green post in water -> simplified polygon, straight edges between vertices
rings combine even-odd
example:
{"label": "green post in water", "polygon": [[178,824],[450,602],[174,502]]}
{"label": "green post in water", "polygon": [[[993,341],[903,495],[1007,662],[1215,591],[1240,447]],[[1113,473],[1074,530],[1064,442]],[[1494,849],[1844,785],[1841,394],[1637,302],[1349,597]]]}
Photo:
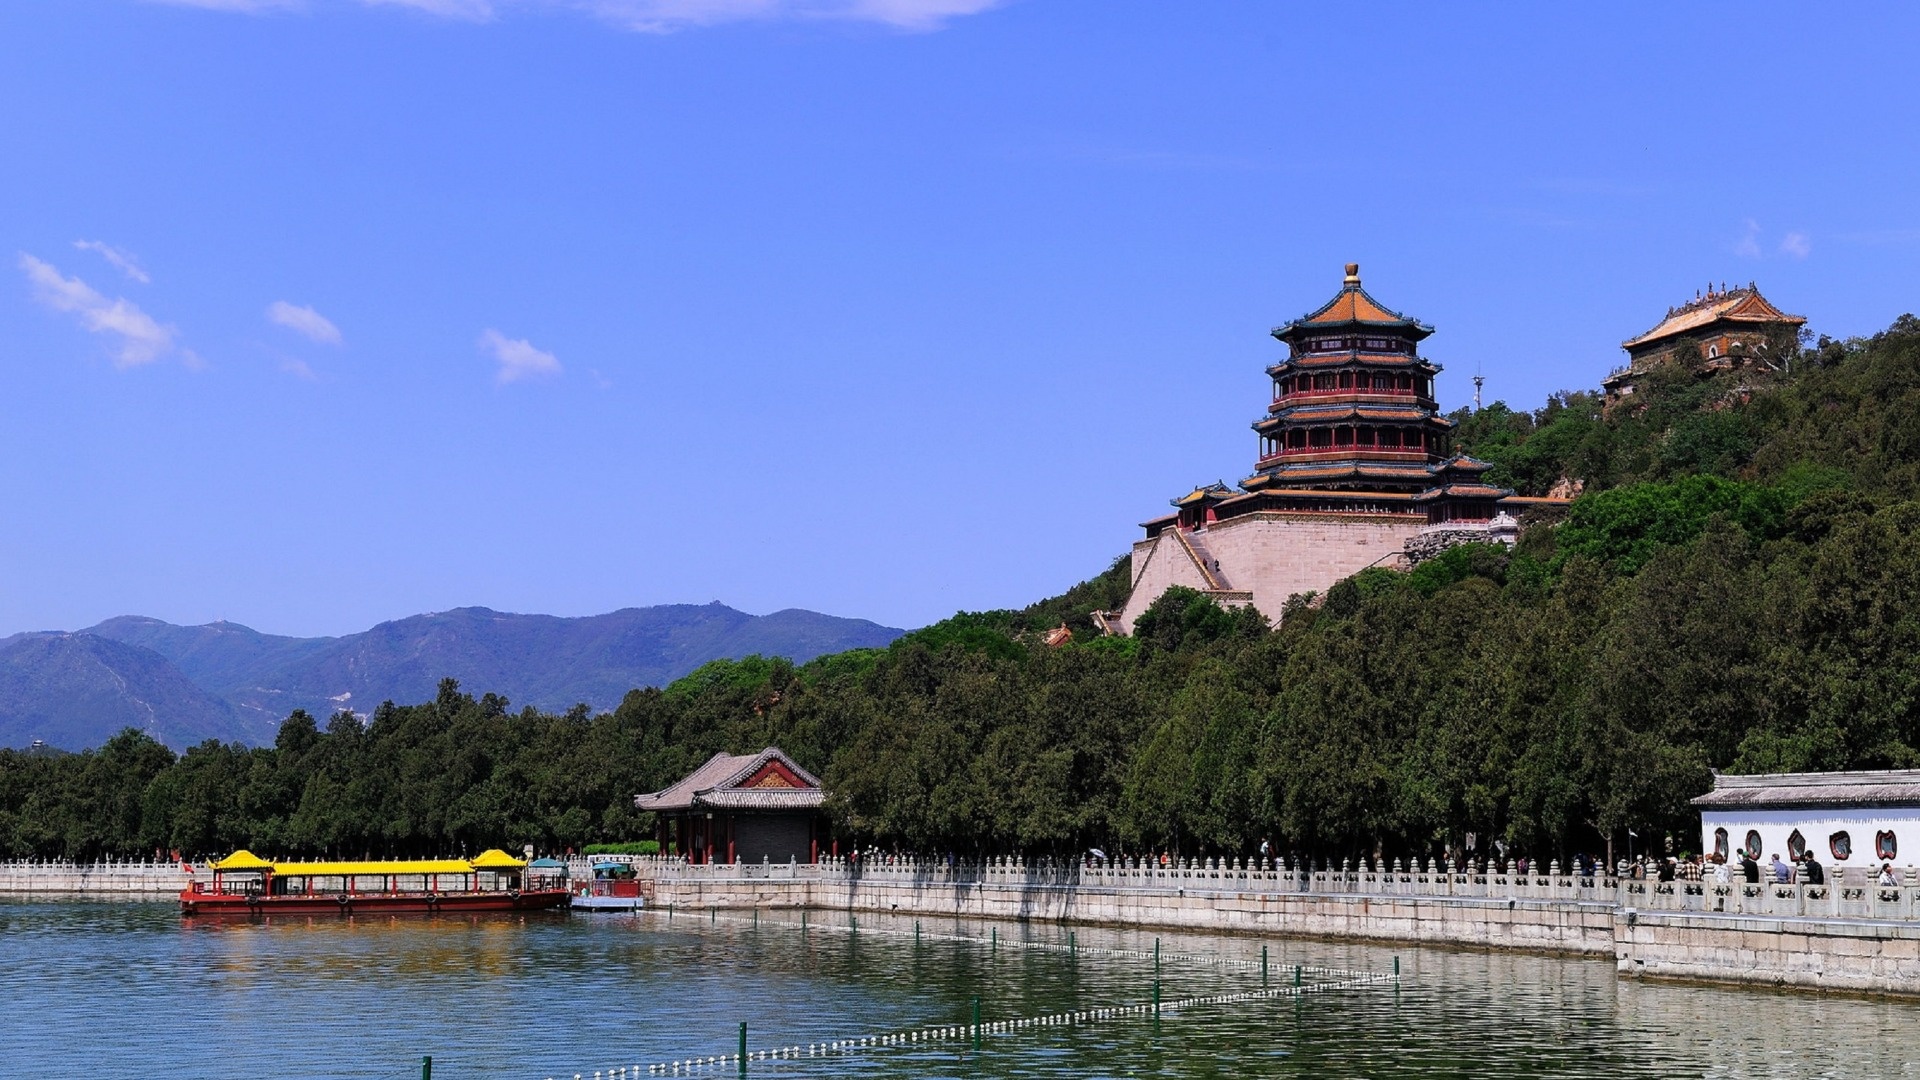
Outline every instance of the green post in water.
{"label": "green post in water", "polygon": [[1157,1020],[1159,1016],[1160,1012],[1161,985],[1160,981],[1156,978],[1153,984],[1152,995],[1152,1000],[1153,1014]]}
{"label": "green post in water", "polygon": [[1261,969],[1263,985],[1267,984],[1269,968],[1268,961],[1268,946],[1263,944],[1262,948]]}
{"label": "green post in water", "polygon": [[990,952],[997,952],[997,926],[990,929]]}
{"label": "green post in water", "polygon": [[756,906],[753,912],[752,925],[754,929],[757,929],[758,919],[758,910]]}
{"label": "green post in water", "polygon": [[971,1020],[973,1048],[979,1050],[981,1043],[981,1011],[980,998],[976,996],[972,998],[971,1005],[972,1016]]}
{"label": "green post in water", "polygon": [[738,1071],[743,1077],[747,1071],[747,1023],[742,1021],[739,1025],[738,1042]]}
{"label": "green post in water", "polygon": [[1294,986],[1299,988],[1302,984],[1303,971],[1301,965],[1296,965],[1294,971]]}
{"label": "green post in water", "polygon": [[422,1059],[421,1072],[422,1080],[431,1080],[432,1060],[431,1055],[423,1055]]}
{"label": "green post in water", "polygon": [[1156,937],[1154,945],[1154,969],[1157,976],[1160,969],[1160,954],[1161,950],[1160,943],[1160,939]]}
{"label": "green post in water", "polygon": [[1075,931],[1069,931],[1069,949],[1070,953],[1077,951],[1077,937]]}
{"label": "green post in water", "polygon": [[921,929],[919,920],[915,920],[915,942],[916,948],[919,946]]}
{"label": "green post in water", "polygon": [[710,924],[717,924],[717,908],[710,906]]}
{"label": "green post in water", "polygon": [[1393,973],[1396,980],[1400,975],[1400,959],[1397,955],[1393,957]]}

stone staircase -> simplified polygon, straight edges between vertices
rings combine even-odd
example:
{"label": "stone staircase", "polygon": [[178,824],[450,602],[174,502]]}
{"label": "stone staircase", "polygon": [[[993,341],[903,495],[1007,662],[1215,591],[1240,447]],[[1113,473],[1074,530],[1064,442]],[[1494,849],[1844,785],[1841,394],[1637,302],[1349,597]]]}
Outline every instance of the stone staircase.
{"label": "stone staircase", "polygon": [[1207,583],[1207,592],[1230,592],[1234,591],[1218,568],[1217,560],[1211,555],[1204,538],[1199,532],[1176,528],[1172,532],[1198,567],[1203,578]]}

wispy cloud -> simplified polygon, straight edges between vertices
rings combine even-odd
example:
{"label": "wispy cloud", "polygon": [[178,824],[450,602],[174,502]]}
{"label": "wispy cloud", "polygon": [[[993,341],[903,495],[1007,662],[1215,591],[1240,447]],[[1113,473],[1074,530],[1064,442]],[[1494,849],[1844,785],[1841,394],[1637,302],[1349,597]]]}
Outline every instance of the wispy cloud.
{"label": "wispy cloud", "polygon": [[279,369],[283,372],[308,382],[318,382],[318,377],[310,365],[303,360],[296,358],[282,356],[279,361]]}
{"label": "wispy cloud", "polygon": [[142,284],[149,284],[151,280],[150,276],[130,253],[99,241],[75,240],[72,245],[78,250],[96,253],[127,277]]}
{"label": "wispy cloud", "polygon": [[[981,13],[1004,4],[1008,0],[351,0],[362,6],[407,8],[433,16],[472,22],[488,22],[509,11],[570,10],[588,14],[617,27],[640,32],[664,33],[734,22],[797,20],[861,22],[879,24],[907,31],[936,31],[954,18]],[[212,10],[257,14],[349,2],[345,0],[149,0],[158,3]]]}
{"label": "wispy cloud", "polygon": [[510,339],[496,329],[488,328],[481,334],[478,343],[480,348],[494,357],[498,365],[496,379],[501,385],[528,378],[558,376],[563,369],[554,354],[540,350],[524,339]]}
{"label": "wispy cloud", "polygon": [[1733,253],[1741,258],[1760,259],[1768,257],[1769,246],[1777,254],[1796,259],[1805,259],[1811,252],[1811,238],[1806,232],[1795,230],[1787,231],[1776,245],[1769,241],[1763,245],[1764,231],[1755,219],[1748,218],[1743,221],[1742,233],[1733,246]]}
{"label": "wispy cloud", "polygon": [[172,6],[188,7],[210,10],[249,13],[261,13],[273,11],[298,9],[304,6],[302,0],[147,0],[149,2]]}
{"label": "wispy cloud", "polygon": [[569,6],[585,10],[607,21],[632,30],[658,33],[747,20],[827,20],[877,23],[905,30],[926,31],[938,29],[951,19],[980,13],[1001,5],[1004,0],[562,0]]}
{"label": "wispy cloud", "polygon": [[491,0],[360,0],[366,6],[393,6],[413,9],[430,15],[467,21],[480,22],[490,21],[496,16],[495,8]]}
{"label": "wispy cloud", "polygon": [[[35,299],[49,309],[73,315],[86,330],[115,340],[115,365],[122,368],[145,365],[176,351],[176,330],[160,323],[124,298],[109,300],[79,278],[65,277],[53,266],[29,254],[21,253],[17,261],[33,288]],[[182,363],[195,370],[205,365],[191,350],[178,350]]]}
{"label": "wispy cloud", "polygon": [[335,345],[341,344],[342,336],[336,325],[311,307],[295,305],[278,299],[267,307],[265,316],[270,323],[289,329],[317,343]]}

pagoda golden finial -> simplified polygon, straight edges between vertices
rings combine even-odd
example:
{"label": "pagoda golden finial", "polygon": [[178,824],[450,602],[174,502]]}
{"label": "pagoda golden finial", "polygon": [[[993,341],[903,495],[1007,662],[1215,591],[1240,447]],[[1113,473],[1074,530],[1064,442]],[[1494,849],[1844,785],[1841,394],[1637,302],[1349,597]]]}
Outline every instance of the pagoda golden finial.
{"label": "pagoda golden finial", "polygon": [[1356,285],[1360,284],[1359,272],[1359,265],[1356,263],[1347,263],[1345,266],[1345,276],[1344,283],[1347,285]]}

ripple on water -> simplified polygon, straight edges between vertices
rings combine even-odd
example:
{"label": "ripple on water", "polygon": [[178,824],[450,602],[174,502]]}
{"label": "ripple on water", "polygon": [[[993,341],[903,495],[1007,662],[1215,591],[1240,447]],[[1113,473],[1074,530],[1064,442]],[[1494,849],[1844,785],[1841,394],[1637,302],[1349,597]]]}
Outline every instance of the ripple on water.
{"label": "ripple on water", "polygon": [[[1073,953],[1056,927],[998,925],[999,948],[985,942],[987,924],[924,921],[916,944],[911,920],[862,916],[859,933],[846,933],[845,919],[816,913],[806,934],[785,914],[717,921],[702,916],[548,915],[421,919],[297,919],[259,923],[181,920],[169,904],[0,904],[0,1040],[7,1076],[418,1077],[420,1055],[433,1054],[436,1080],[571,1078],[575,1073],[732,1053],[743,1020],[754,1048],[811,1044],[967,1022],[975,995],[987,1021],[1145,1003],[1153,996],[1152,933],[1078,929]],[[1275,982],[1291,980],[1292,964],[1387,971],[1399,955],[1403,980],[1297,997],[1190,1007],[1161,1017],[1122,1016],[990,1034],[977,1054],[962,1039],[920,1041],[845,1054],[752,1062],[752,1076],[1115,1077],[1734,1077],[1920,1077],[1920,1007],[1909,1003],[1623,982],[1604,961],[1267,940]],[[1260,939],[1162,934],[1162,998],[1241,992],[1259,985]],[[736,1073],[716,1067],[694,1074],[718,1080]]]}

